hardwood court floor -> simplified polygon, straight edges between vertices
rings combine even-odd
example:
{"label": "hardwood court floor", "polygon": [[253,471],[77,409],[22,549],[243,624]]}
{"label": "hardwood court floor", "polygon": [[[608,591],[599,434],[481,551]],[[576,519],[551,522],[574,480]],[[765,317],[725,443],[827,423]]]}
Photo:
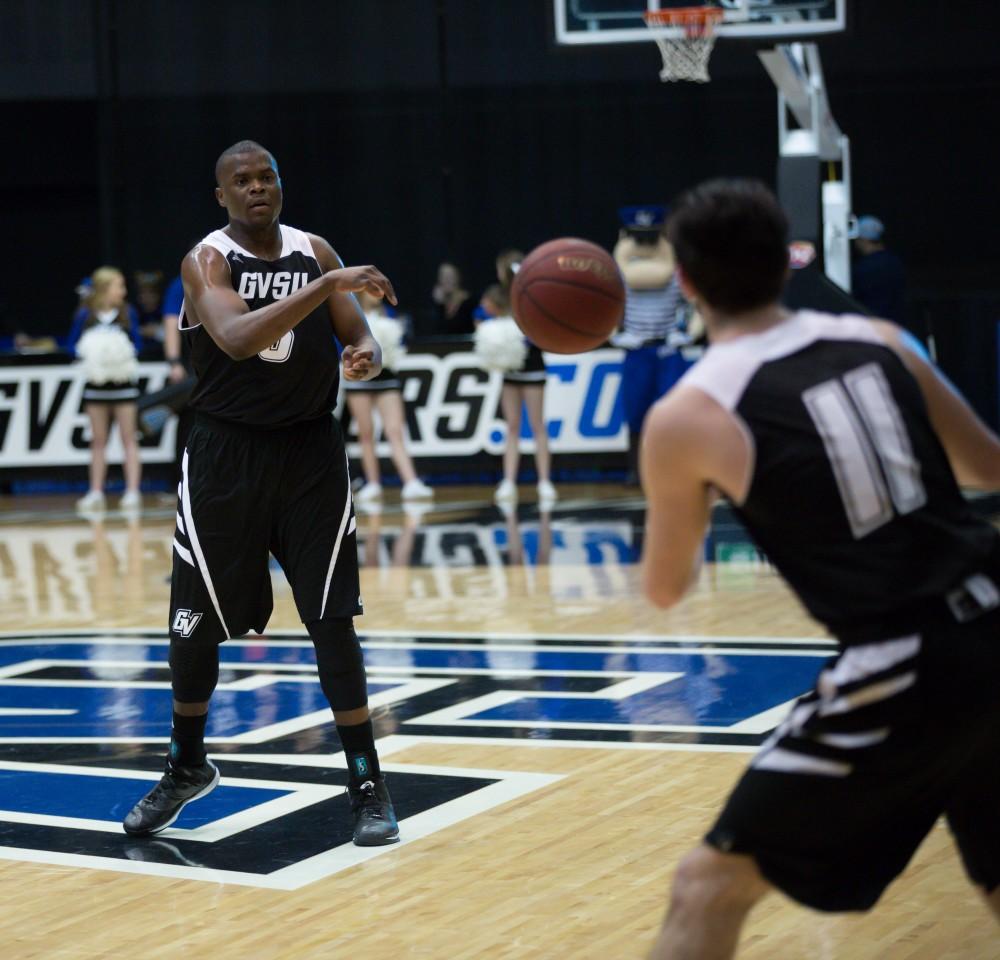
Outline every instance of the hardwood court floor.
{"label": "hardwood court floor", "polygon": [[[701,836],[753,746],[699,732],[700,717],[712,716],[737,661],[758,671],[746,697],[771,681],[769,648],[784,646],[781,670],[794,668],[797,641],[803,656],[821,656],[823,636],[766,566],[752,562],[707,565],[696,593],[670,614],[656,611],[639,599],[632,524],[620,489],[565,489],[578,506],[542,519],[528,507],[511,520],[481,506],[488,491],[440,492],[437,508],[417,520],[388,507],[380,517],[360,517],[366,616],[358,622],[375,677],[434,678],[421,657],[444,656],[451,681],[473,696],[493,697],[506,684],[538,696],[539,726],[448,726],[462,699],[443,700],[434,722],[414,725],[404,703],[377,708],[384,759],[393,783],[407,782],[406,771],[490,772],[492,778],[544,775],[514,798],[291,890],[193,878],[185,867],[112,862],[85,863],[0,848],[0,954],[7,960],[210,958],[217,960],[308,960],[339,957],[521,960],[528,958],[641,958],[659,926],[674,865]],[[150,658],[166,616],[173,510],[154,508],[133,522],[111,514],[102,524],[73,518],[63,500],[0,502],[0,632],[45,637],[91,631],[95,651],[135,634]],[[751,916],[738,957],[750,960],[987,960],[1000,957],[998,928],[964,879],[945,827],[939,825],[874,913],[860,917],[820,916],[773,895]],[[616,683],[622,665],[660,652],[693,649],[708,642],[704,673],[696,675],[701,654],[689,655],[693,691],[674,717],[657,713],[657,692],[609,722],[559,726],[587,697],[568,697],[559,679],[525,680],[550,655],[585,660],[599,650],[607,682],[582,671],[576,684]],[[144,745],[48,744],[47,762],[155,766],[162,743]],[[326,727],[311,727],[280,739],[282,753],[322,759],[339,748]],[[302,632],[287,587],[276,574],[273,634]],[[26,740],[0,743],[0,761],[23,766],[42,754]],[[224,743],[212,755],[232,758],[269,748]],[[73,675],[66,663],[49,668],[51,678]],[[0,675],[0,709],[13,686]],[[634,729],[622,738],[615,728],[622,716]],[[244,647],[247,670],[260,649]],[[294,653],[294,638],[273,649]],[[661,733],[671,723],[688,732]]]}

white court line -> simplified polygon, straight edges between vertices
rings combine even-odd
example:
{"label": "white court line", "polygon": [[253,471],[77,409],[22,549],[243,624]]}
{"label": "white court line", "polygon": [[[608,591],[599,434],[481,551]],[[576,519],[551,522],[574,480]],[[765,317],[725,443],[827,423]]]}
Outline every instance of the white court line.
{"label": "white court line", "polygon": [[78,711],[74,709],[54,709],[42,708],[0,707],[0,717],[9,716],[62,716],[75,715]]}
{"label": "white court line", "polygon": [[[762,644],[814,644],[836,646],[836,640],[828,636],[792,637],[748,635],[646,634],[623,634],[611,638],[607,634],[474,631],[440,631],[362,630],[358,637],[415,639],[419,637],[435,637],[443,639],[483,638],[489,640],[552,640],[589,642],[614,640],[619,643],[642,642],[677,642],[697,644],[747,645]],[[136,627],[132,628],[100,628],[36,629],[16,631],[0,631],[0,640],[39,637],[70,643],[98,642],[103,640],[141,645],[167,645],[170,641],[161,638],[165,632],[157,627]],[[265,635],[226,640],[227,646],[258,646],[270,640],[280,641],[283,646],[313,646],[308,639],[298,642],[284,638],[309,637],[306,631],[281,629]],[[140,633],[148,633],[154,636],[136,637]]]}
{"label": "white court line", "polygon": [[[500,678],[561,677],[570,676],[577,678],[630,678],[636,676],[637,670],[538,669],[495,667],[414,666],[407,664],[390,664],[368,663],[365,668],[369,677],[385,677],[392,680],[396,675],[413,676],[445,674],[452,676],[492,676]],[[141,670],[156,668],[169,669],[167,662],[152,661],[53,659],[24,661],[0,669],[0,687],[6,678],[17,678],[19,674],[54,667],[78,667],[85,666],[93,671],[98,669]],[[274,673],[276,682],[316,682],[314,663],[292,664],[285,663],[224,661],[220,667],[257,674]],[[251,684],[255,677],[249,677],[219,685],[216,689],[255,689]],[[33,681],[42,685],[56,681]],[[815,652],[815,656],[827,656]],[[61,681],[68,684],[75,681]]]}
{"label": "white court line", "polygon": [[478,747],[491,746],[562,749],[613,750],[633,750],[663,752],[701,752],[754,753],[759,749],[757,745],[734,744],[715,744],[692,742],[556,740],[536,738],[466,737],[459,735],[447,736],[428,736],[417,734],[392,734],[378,741],[378,749],[380,757],[396,754],[414,747],[432,745],[449,745]]}
{"label": "white court line", "polygon": [[[733,655],[770,657],[781,656],[824,657],[830,655],[824,650],[774,650],[735,646],[722,649],[695,646],[685,647],[647,647],[626,645],[577,647],[569,645],[547,645],[506,643],[495,645],[472,643],[389,643],[377,642],[361,642],[365,649],[391,651],[410,650],[500,653],[556,653],[620,655],[625,654],[655,656],[672,655]],[[92,661],[83,657],[79,660],[59,661],[34,660],[35,663],[68,663],[72,665],[94,662],[106,662],[112,665],[120,665],[120,661]],[[220,667],[243,667],[243,662],[235,660],[220,660]],[[295,665],[285,665],[284,668],[307,669],[316,666],[311,661]],[[122,639],[112,642],[124,645],[149,645],[160,641],[148,641],[141,644]],[[143,661],[144,666],[167,667],[166,661]],[[282,643],[281,646],[312,647],[311,642],[297,644]],[[264,667],[269,666],[265,661],[254,661]],[[231,645],[239,645],[239,641],[226,641]],[[68,644],[78,645],[78,641],[64,641]],[[251,646],[261,646],[260,641]]]}
{"label": "white court line", "polygon": [[[206,738],[206,742],[250,743],[258,744],[316,726],[334,722],[329,707],[221,740],[217,738]],[[369,696],[368,703],[371,709],[387,705],[453,684],[455,680],[445,679],[416,678],[391,689],[377,692]]]}

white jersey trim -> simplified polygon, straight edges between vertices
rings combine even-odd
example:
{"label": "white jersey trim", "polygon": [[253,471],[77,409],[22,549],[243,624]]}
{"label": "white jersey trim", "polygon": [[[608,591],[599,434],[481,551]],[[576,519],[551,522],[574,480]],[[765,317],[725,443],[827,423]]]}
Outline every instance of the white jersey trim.
{"label": "white jersey trim", "polygon": [[[319,618],[323,618],[328,602],[331,583],[347,527],[349,518],[351,518],[352,492],[349,482],[347,488],[346,502],[333,547],[324,586],[323,598]],[[345,466],[349,478],[349,466],[345,449]],[[348,534],[357,528],[352,527]]]}
{"label": "white jersey trim", "polygon": [[181,504],[187,530],[187,536],[197,562],[193,564],[199,570],[227,640],[232,637],[223,615],[222,611],[194,522],[189,481],[189,451],[185,449],[182,458]]}
{"label": "white jersey trim", "polygon": [[[316,256],[307,233],[298,229],[279,223],[279,229],[282,242],[282,246],[278,259],[284,258],[294,252],[298,252],[316,260]],[[208,234],[201,242],[210,246],[222,253],[225,258],[234,253],[254,259],[261,259],[239,244],[223,230],[219,229]]]}
{"label": "white jersey trim", "polygon": [[764,364],[791,355],[820,340],[856,341],[890,347],[869,318],[856,315],[839,316],[811,311],[799,311],[785,321],[758,334],[747,334],[732,340],[710,346],[702,359],[682,377],[680,383],[700,389],[730,411],[735,409],[753,377]]}
{"label": "white jersey trim", "polygon": [[[319,263],[307,233],[296,228],[279,223],[279,229],[282,241],[281,251],[278,259],[284,258],[294,252],[299,252]],[[231,271],[228,256],[234,253],[254,259],[260,259],[237,243],[220,228],[211,232],[200,241],[221,253],[226,262],[227,268]],[[186,304],[182,301],[181,311],[178,315],[178,329],[183,330],[197,329],[201,324],[186,324]]]}

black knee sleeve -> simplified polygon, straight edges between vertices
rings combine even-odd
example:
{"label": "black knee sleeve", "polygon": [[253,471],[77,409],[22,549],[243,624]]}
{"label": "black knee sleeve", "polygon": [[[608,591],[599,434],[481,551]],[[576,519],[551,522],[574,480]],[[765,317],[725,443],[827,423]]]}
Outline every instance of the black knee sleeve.
{"label": "black knee sleeve", "polygon": [[169,662],[171,670],[171,680],[174,699],[183,703],[198,703],[208,701],[217,685],[219,672],[219,657],[218,644],[186,638],[170,635]]}
{"label": "black knee sleeve", "polygon": [[338,712],[351,710],[367,705],[367,688],[362,650],[350,618],[311,621],[306,625],[316,651],[318,674],[322,689],[333,710]]}

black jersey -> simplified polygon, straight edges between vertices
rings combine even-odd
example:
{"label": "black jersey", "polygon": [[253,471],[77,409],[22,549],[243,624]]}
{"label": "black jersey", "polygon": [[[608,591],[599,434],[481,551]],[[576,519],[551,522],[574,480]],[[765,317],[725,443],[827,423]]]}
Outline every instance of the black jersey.
{"label": "black jersey", "polygon": [[945,453],[931,425],[922,394],[916,381],[869,320],[803,311],[768,331],[712,346],[682,382],[705,391],[743,422],[752,443],[752,478],[746,501],[735,508],[753,536],[811,613],[835,634],[851,635],[868,620],[905,621],[907,609],[946,595],[962,578],[984,567],[996,546],[997,532],[970,510],[957,485]]}
{"label": "black jersey", "polygon": [[[182,306],[179,324],[189,342],[191,361],[198,379],[190,400],[193,408],[222,420],[271,429],[317,418],[332,411],[338,393],[339,361],[329,313],[325,303],[317,307],[281,339],[256,355],[241,361],[232,360],[199,324],[190,323]],[[281,224],[282,249],[279,258],[268,262],[252,255],[221,230],[212,232],[202,242],[218,250],[227,260],[233,287],[252,311],[286,297],[323,274],[307,234]]]}

